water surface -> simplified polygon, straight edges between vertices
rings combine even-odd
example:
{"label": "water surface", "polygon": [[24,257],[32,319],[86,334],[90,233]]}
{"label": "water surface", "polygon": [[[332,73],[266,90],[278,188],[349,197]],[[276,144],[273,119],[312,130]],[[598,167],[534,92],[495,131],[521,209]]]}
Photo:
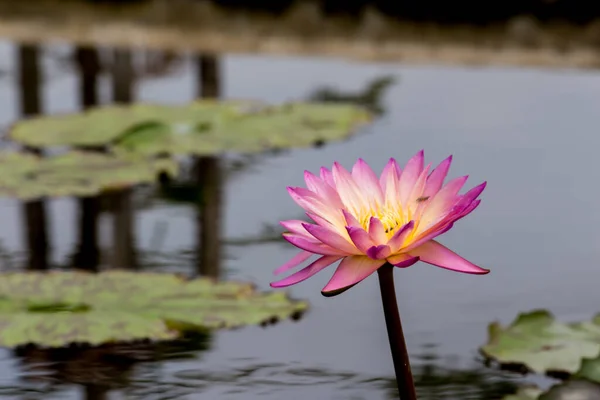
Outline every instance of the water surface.
{"label": "water surface", "polygon": [[[486,325],[493,320],[509,322],[517,312],[546,307],[563,320],[586,319],[598,311],[596,290],[600,274],[597,264],[600,254],[600,217],[596,205],[600,192],[595,165],[600,138],[600,74],[569,71],[549,72],[495,68],[471,69],[383,64],[359,64],[311,59],[224,56],[224,95],[228,98],[255,98],[275,102],[305,98],[324,83],[349,91],[358,90],[370,79],[391,73],[399,79],[383,101],[388,112],[354,139],[316,149],[296,150],[265,159],[226,185],[225,233],[228,238],[257,234],[264,224],[302,215],[284,187],[302,185],[302,170],[315,170],[336,160],[348,167],[360,156],[379,171],[390,156],[404,161],[424,147],[427,159],[435,163],[453,153],[452,176],[468,174],[471,187],[486,179],[489,183],[480,208],[439,240],[473,262],[493,270],[486,276],[462,275],[422,264],[396,272],[398,298],[409,346],[429,399],[493,399],[489,386],[501,377],[477,361],[477,347],[486,341]],[[394,397],[389,381],[393,374],[376,278],[371,277],[339,297],[325,299],[319,292],[331,275],[326,271],[290,289],[293,296],[310,300],[311,310],[299,323],[283,322],[267,329],[255,327],[214,333],[209,351],[195,353],[193,359],[135,366],[129,388],[114,393],[114,398],[167,399],[386,399]],[[137,224],[138,246],[143,250],[156,250],[150,242],[156,223],[169,227],[159,250],[169,253],[194,248],[194,210],[186,206],[159,206],[140,212]],[[227,278],[251,280],[264,290],[273,278],[272,270],[294,255],[296,250],[283,242],[243,247],[227,247]],[[195,83],[192,67],[187,63],[170,77],[140,82],[137,89],[139,100],[176,103],[193,99]],[[50,203],[54,262],[63,263],[75,240],[75,201],[57,200]],[[75,77],[54,67],[55,73],[45,88],[46,111],[53,113],[76,110]],[[0,200],[0,240],[12,252],[22,251],[18,202]],[[0,365],[0,386],[46,389],[24,381],[17,359],[4,351]],[[0,125],[16,118],[11,80],[0,80]],[[79,399],[82,387],[64,386],[51,395],[7,391],[3,398]],[[477,372],[462,387],[454,374],[451,385],[442,378],[465,369]],[[446,370],[433,370],[442,383],[432,383],[431,370],[418,368],[428,361]],[[2,65],[12,65],[11,45],[1,47]],[[435,353],[434,361],[418,357],[424,353]],[[176,269],[186,270],[185,261]]]}

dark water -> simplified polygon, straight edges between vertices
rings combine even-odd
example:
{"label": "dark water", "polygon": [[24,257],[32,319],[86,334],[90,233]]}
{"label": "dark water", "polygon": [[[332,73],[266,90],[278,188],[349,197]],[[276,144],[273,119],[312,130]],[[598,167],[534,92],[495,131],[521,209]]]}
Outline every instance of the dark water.
{"label": "dark water", "polygon": [[[442,242],[476,263],[493,270],[488,276],[461,275],[421,264],[396,273],[398,298],[422,399],[494,399],[511,387],[514,375],[499,374],[478,360],[477,348],[486,341],[486,325],[493,320],[510,321],[516,313],[534,308],[548,308],[563,320],[587,318],[598,311],[597,293],[600,229],[596,201],[600,192],[596,167],[600,120],[600,74],[565,71],[548,72],[507,69],[472,69],[355,64],[338,61],[230,56],[223,58],[224,95],[228,98],[256,98],[275,102],[305,98],[323,83],[350,91],[357,90],[373,78],[392,73],[399,81],[384,98],[385,114],[359,137],[317,149],[298,150],[265,159],[226,183],[225,236],[229,239],[258,234],[266,223],[298,216],[300,211],[287,195],[285,186],[302,185],[302,172],[339,161],[348,167],[361,156],[379,170],[391,155],[403,161],[423,147],[429,160],[436,162],[449,154],[456,156],[451,175],[469,174],[472,185],[488,179],[482,206],[443,237]],[[311,301],[311,310],[299,323],[285,322],[267,329],[257,327],[214,333],[206,350],[191,353],[187,359],[135,364],[113,380],[125,388],[108,393],[114,399],[393,399],[392,367],[376,280],[373,276],[343,295],[326,300],[319,293],[329,276],[326,271],[291,289],[293,296]],[[186,256],[195,244],[195,213],[190,207],[159,204],[139,212],[136,225],[138,244],[144,260],[172,260],[174,267],[161,269],[191,271],[192,259]],[[47,375],[48,365],[38,360],[34,370],[7,351],[0,353],[0,399],[97,399],[105,388],[93,386],[94,376],[79,380],[89,386],[59,385],[60,378],[36,379]],[[250,280],[266,290],[274,269],[296,253],[282,242],[258,245],[226,247],[226,278]],[[195,92],[192,66],[184,64],[169,77],[139,82],[137,99],[174,103],[191,100]],[[75,241],[75,200],[58,200],[50,202],[53,263],[63,264]],[[47,113],[76,111],[75,77],[49,61],[44,98]],[[0,200],[1,242],[10,255],[21,252],[18,202]],[[0,124],[16,118],[11,79],[0,80]],[[1,68],[13,66],[12,48],[6,44],[1,50]],[[72,369],[85,372],[86,365],[79,363]],[[156,229],[163,229],[162,239],[156,242]],[[106,85],[102,86],[103,97],[108,98]]]}

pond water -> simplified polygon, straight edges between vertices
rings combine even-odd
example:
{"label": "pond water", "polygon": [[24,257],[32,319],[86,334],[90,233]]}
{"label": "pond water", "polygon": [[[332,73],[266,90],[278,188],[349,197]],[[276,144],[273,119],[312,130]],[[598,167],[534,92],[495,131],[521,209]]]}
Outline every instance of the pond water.
{"label": "pond water", "polygon": [[[518,376],[502,374],[483,366],[476,349],[485,342],[487,324],[494,320],[509,322],[518,312],[545,307],[564,320],[586,319],[599,311],[597,285],[600,278],[600,214],[596,208],[600,187],[595,161],[600,140],[600,74],[574,71],[543,71],[494,68],[454,68],[384,64],[355,64],[342,61],[250,56],[222,57],[225,98],[256,98],[273,102],[302,99],[324,83],[348,91],[360,90],[368,80],[389,74],[399,78],[383,100],[386,112],[356,138],[315,149],[296,150],[264,159],[225,185],[225,237],[234,238],[258,234],[264,224],[298,216],[300,211],[287,194],[285,186],[302,185],[302,170],[314,170],[336,160],[348,167],[360,156],[380,170],[390,156],[403,161],[423,147],[432,163],[454,153],[452,176],[470,174],[470,184],[489,181],[480,208],[440,239],[463,256],[493,271],[487,276],[461,275],[423,264],[396,273],[398,302],[423,399],[497,399]],[[310,300],[311,310],[300,322],[282,322],[266,329],[255,327],[214,333],[208,349],[183,360],[134,365],[127,388],[109,393],[113,399],[394,399],[392,367],[376,278],[371,277],[339,297],[327,299],[319,295],[330,274],[324,272],[290,289],[293,296]],[[195,211],[190,207],[159,205],[139,212],[136,223],[140,251],[157,251],[151,239],[157,223],[167,227],[159,250],[169,255],[194,248]],[[284,242],[226,247],[226,278],[249,280],[266,290],[273,277],[272,270],[294,255],[296,250]],[[68,385],[51,388],[31,381],[10,351],[0,353],[0,399],[94,399],[93,389]],[[177,103],[193,99],[195,83],[191,64],[184,64],[168,77],[139,82],[136,95],[141,100]],[[71,200],[51,201],[51,226],[54,262],[62,263],[75,242],[75,202]],[[44,100],[47,113],[76,111],[76,77],[49,64]],[[22,251],[18,201],[0,200],[0,240],[11,253]],[[0,80],[0,125],[16,119],[14,83],[9,76]],[[4,44],[0,51],[0,69],[14,64],[12,45]],[[184,259],[172,269],[191,271]]]}

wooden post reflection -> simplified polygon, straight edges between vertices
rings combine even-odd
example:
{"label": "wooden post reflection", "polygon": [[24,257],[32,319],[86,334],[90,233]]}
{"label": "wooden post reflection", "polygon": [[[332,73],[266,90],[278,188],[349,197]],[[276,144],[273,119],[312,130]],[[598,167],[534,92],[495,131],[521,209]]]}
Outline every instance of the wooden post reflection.
{"label": "wooden post reflection", "polygon": [[[221,160],[215,156],[209,157],[197,157],[195,164],[195,175],[201,191],[201,201],[197,209],[197,274],[211,277],[218,279],[220,274],[221,266],[221,234],[222,204],[223,198],[222,191],[223,181],[221,167]],[[219,98],[221,90],[221,84],[219,62],[218,55],[199,55],[196,60],[198,71],[198,92],[200,98]]]}
{"label": "wooden post reflection", "polygon": [[88,384],[84,386],[85,393],[83,398],[86,400],[104,400],[108,399],[108,387],[104,385]]}
{"label": "wooden post reflection", "polygon": [[[100,196],[93,196],[91,197],[84,197],[79,199],[79,241],[72,265],[76,268],[94,271],[98,270],[100,254],[98,243],[98,221],[100,210]],[[98,105],[98,77],[101,69],[98,51],[92,47],[77,47],[75,51],[75,56],[79,71],[80,82],[79,89],[79,99],[82,110]]]}
{"label": "wooden post reflection", "polygon": [[[113,204],[113,252],[112,267],[119,268],[128,268],[133,269],[137,268],[137,260],[135,248],[134,215],[132,200],[133,189],[130,188],[117,191],[111,196]],[[112,87],[113,101],[116,103],[131,103],[134,97],[133,92],[134,88],[135,76],[133,66],[133,55],[131,51],[127,49],[115,49],[114,52],[112,76]]]}
{"label": "wooden post reflection", "polygon": [[[19,88],[20,106],[20,111],[23,116],[30,116],[41,113],[41,102],[40,95],[42,80],[40,68],[40,50],[36,45],[23,44],[18,47]],[[28,257],[27,268],[35,270],[44,270],[48,268],[48,243],[47,222],[45,204],[43,200],[24,202],[22,209],[23,219],[25,223],[25,241],[27,245]],[[40,153],[38,149],[28,148],[30,152]]]}

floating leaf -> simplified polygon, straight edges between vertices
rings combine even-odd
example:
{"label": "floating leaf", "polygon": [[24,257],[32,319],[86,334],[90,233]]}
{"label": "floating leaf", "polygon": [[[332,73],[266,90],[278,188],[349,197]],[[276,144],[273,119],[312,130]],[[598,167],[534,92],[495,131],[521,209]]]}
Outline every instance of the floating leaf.
{"label": "floating leaf", "polygon": [[538,373],[574,373],[580,368],[582,359],[586,357],[596,357],[600,352],[600,316],[595,317],[592,321],[566,324],[556,321],[552,315],[546,311],[540,310],[521,314],[509,326],[503,327],[498,323],[492,323],[489,328],[489,339],[487,344],[481,348],[482,353],[487,357],[503,364],[524,366],[528,369]]}
{"label": "floating leaf", "polygon": [[502,400],[538,400],[538,397],[542,394],[542,390],[536,387],[523,387],[518,390],[516,394],[505,396]]}
{"label": "floating leaf", "polygon": [[101,146],[110,144],[122,135],[133,134],[140,129],[155,126],[161,123],[168,124],[175,124],[179,121],[205,122],[216,121],[230,113],[239,113],[252,106],[250,102],[217,101],[205,100],[182,106],[164,106],[143,104],[125,105],[113,105],[91,108],[83,112],[73,114],[38,116],[18,122],[13,126],[9,134],[12,140],[34,147],[41,147],[71,145],[76,146]]}
{"label": "floating leaf", "polygon": [[502,400],[595,400],[600,399],[600,385],[596,383],[586,380],[571,379],[554,385],[545,392],[538,388],[534,387],[526,387],[522,388],[515,394],[504,397]]}
{"label": "floating leaf", "polygon": [[541,394],[536,400],[595,400],[600,399],[600,385],[584,380],[568,380],[566,382],[554,385],[546,392]]}
{"label": "floating leaf", "polygon": [[586,380],[600,384],[600,355],[593,358],[585,358],[582,360],[580,369],[574,374],[573,374],[572,378],[582,379]]}
{"label": "floating leaf", "polygon": [[9,138],[26,145],[36,147],[61,146],[111,146],[117,151],[151,155],[166,153],[176,155],[194,154],[199,155],[221,154],[227,152],[249,153],[281,148],[304,147],[347,137],[363,124],[370,120],[370,114],[363,108],[349,104],[319,103],[292,103],[275,106],[268,106],[255,102],[202,100],[181,106],[174,106],[141,104],[101,107],[79,114],[56,116],[42,116],[18,122],[11,130]]}
{"label": "floating leaf", "polygon": [[8,196],[23,199],[31,199],[46,196],[91,196],[105,190],[129,187],[136,184],[155,181],[158,172],[165,172],[170,175],[174,175],[177,170],[177,163],[170,159],[163,159],[151,160],[146,158],[130,156],[117,156],[95,152],[72,151],[55,157],[41,158],[32,154],[12,153],[0,153],[0,196]]}
{"label": "floating leaf", "polygon": [[46,347],[61,347],[71,343],[87,343],[92,345],[148,339],[157,340],[169,340],[179,337],[182,332],[203,332],[213,329],[238,327],[250,324],[261,324],[295,316],[307,309],[307,303],[290,300],[283,292],[259,293],[249,284],[233,282],[215,282],[206,278],[187,280],[172,274],[148,273],[112,270],[96,274],[81,272],[34,272],[8,273],[0,275],[0,346],[13,347],[31,343]]}

